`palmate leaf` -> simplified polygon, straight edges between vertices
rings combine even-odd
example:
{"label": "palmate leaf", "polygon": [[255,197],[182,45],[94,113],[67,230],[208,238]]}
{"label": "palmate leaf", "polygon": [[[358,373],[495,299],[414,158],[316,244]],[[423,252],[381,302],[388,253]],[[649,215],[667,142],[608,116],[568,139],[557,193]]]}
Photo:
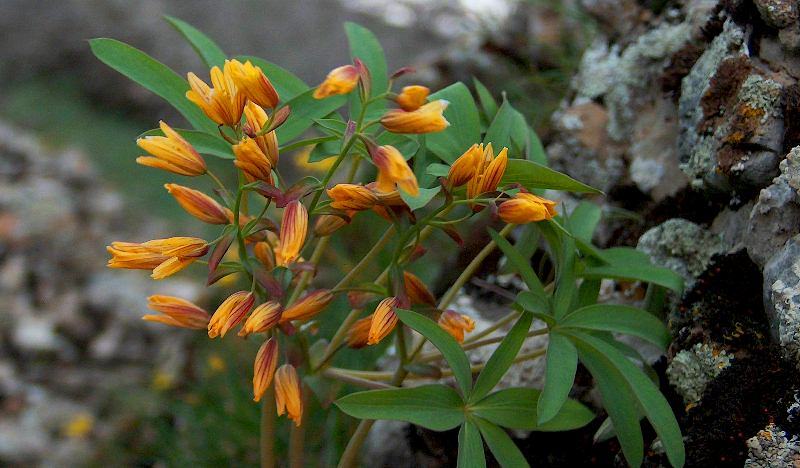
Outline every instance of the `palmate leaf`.
{"label": "palmate leaf", "polygon": [[527,462],[517,446],[505,431],[497,426],[479,417],[474,417],[473,421],[476,425],[493,455],[502,467],[507,467],[512,468],[529,466]]}
{"label": "palmate leaf", "polygon": [[470,402],[478,401],[487,395],[500,380],[512,364],[525,340],[533,318],[532,314],[523,312],[518,320],[505,337],[486,363],[483,369],[477,379],[469,398]]}
{"label": "palmate leaf", "polygon": [[458,451],[457,468],[485,468],[486,464],[483,444],[479,430],[474,422],[467,420],[460,428],[458,436]]}
{"label": "palmate leaf", "polygon": [[480,119],[478,110],[474,100],[468,88],[460,81],[430,95],[429,101],[440,99],[449,100],[449,105],[443,114],[450,124],[448,128],[442,131],[426,135],[426,144],[431,151],[444,161],[450,164],[460,156],[472,145],[480,142]]}
{"label": "palmate leaf", "polygon": [[361,419],[380,419],[405,421],[425,427],[432,430],[441,431],[452,429],[464,421],[464,405],[459,395],[450,387],[437,384],[406,388],[387,389],[363,391],[346,395],[335,402],[336,406],[348,415]]}
{"label": "palmate leaf", "polygon": [[530,160],[514,159],[509,159],[505,173],[500,184],[509,184],[518,183],[530,190],[537,189],[546,189],[559,190],[572,192],[602,194],[601,191],[536,162]]}
{"label": "palmate leaf", "polygon": [[[218,157],[226,159],[232,159],[235,157],[233,153],[231,145],[221,138],[201,131],[181,129],[173,129],[177,132],[191,144],[199,153]],[[155,135],[163,136],[163,132],[159,129],[151,129],[141,134],[138,138]]]}
{"label": "palmate leaf", "polygon": [[164,19],[183,36],[190,44],[209,68],[215,66],[222,67],[226,59],[226,55],[216,43],[206,35],[196,28],[183,20],[168,15],[164,15]]}
{"label": "palmate leaf", "polygon": [[509,388],[492,393],[480,401],[471,405],[467,408],[476,415],[500,426],[512,429],[543,431],[562,431],[576,429],[584,426],[594,419],[594,413],[579,402],[570,399],[566,401],[554,418],[544,424],[537,424],[537,408],[540,391],[532,388]]}
{"label": "palmate leaf", "polygon": [[543,424],[553,419],[558,413],[566,402],[574,381],[578,362],[578,355],[575,347],[568,338],[554,331],[550,333],[546,359],[545,383],[542,392],[538,398],[537,413],[537,423]]}

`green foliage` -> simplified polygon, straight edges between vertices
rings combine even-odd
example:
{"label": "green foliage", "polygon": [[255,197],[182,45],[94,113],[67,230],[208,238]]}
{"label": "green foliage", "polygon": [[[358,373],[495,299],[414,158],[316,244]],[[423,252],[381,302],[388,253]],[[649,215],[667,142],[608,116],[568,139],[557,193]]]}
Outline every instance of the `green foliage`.
{"label": "green foliage", "polygon": [[431,95],[430,100],[443,99],[450,103],[443,114],[450,124],[446,130],[425,136],[426,142],[429,149],[445,162],[450,163],[454,161],[473,144],[481,141],[480,118],[476,104],[468,88],[463,83],[457,82]]}
{"label": "green foliage", "polygon": [[226,59],[226,55],[218,45],[211,39],[203,33],[188,23],[177,18],[166,15],[165,20],[179,32],[191,45],[208,67],[218,66],[222,67]]}
{"label": "green foliage", "polygon": [[[191,144],[199,153],[213,156],[225,159],[233,159],[234,155],[230,145],[218,136],[196,130],[174,129],[177,132]],[[149,130],[139,135],[139,138],[149,136],[163,136],[163,132],[159,128]]]}

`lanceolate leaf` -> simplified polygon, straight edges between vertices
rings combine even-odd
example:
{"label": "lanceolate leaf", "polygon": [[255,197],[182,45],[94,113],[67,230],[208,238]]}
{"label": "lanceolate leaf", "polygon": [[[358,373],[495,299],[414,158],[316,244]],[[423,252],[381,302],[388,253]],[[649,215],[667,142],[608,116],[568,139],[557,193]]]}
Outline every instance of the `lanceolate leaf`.
{"label": "lanceolate leaf", "polygon": [[492,143],[495,152],[499,152],[504,147],[508,147],[510,152],[509,157],[519,158],[523,154],[514,151],[515,149],[511,142],[516,143],[520,150],[524,149],[527,138],[528,128],[523,116],[519,112],[514,109],[508,101],[504,101],[491,123],[484,138],[484,143]]}
{"label": "lanceolate leaf", "polygon": [[287,104],[291,109],[291,113],[287,121],[280,127],[276,131],[279,142],[286,142],[300,135],[314,123],[314,119],[319,119],[326,116],[340,107],[346,102],[346,96],[340,95],[318,100],[313,97],[313,90],[308,90],[288,101]]}
{"label": "lanceolate leaf", "polygon": [[540,139],[534,130],[529,128],[529,142],[527,150],[527,159],[542,165],[547,166],[547,158],[546,153]]}
{"label": "lanceolate leaf", "polygon": [[289,71],[264,59],[252,56],[243,55],[235,58],[243,62],[249,61],[254,65],[259,67],[269,79],[277,91],[282,102],[287,102],[308,90],[309,86],[298,77]]}
{"label": "lanceolate leaf", "polygon": [[400,320],[406,325],[420,333],[426,338],[440,351],[452,370],[457,383],[461,391],[462,395],[468,395],[472,382],[470,364],[463,350],[453,337],[446,332],[434,322],[426,317],[415,312],[401,309],[397,309],[396,312]]}
{"label": "lanceolate leaf", "polygon": [[495,424],[508,428],[515,429],[545,431],[562,431],[576,429],[584,426],[593,420],[595,416],[588,408],[574,400],[567,400],[556,416],[546,423],[541,425],[537,424],[537,408],[540,391],[532,388],[509,388],[492,393],[480,401],[468,407],[473,413]]}
{"label": "lanceolate leaf", "polygon": [[592,237],[597,225],[601,218],[601,211],[600,207],[593,203],[585,201],[581,201],[570,214],[569,221],[569,228],[574,237],[578,238],[587,242],[591,242]]}
{"label": "lanceolate leaf", "polygon": [[564,316],[571,308],[572,302],[575,297],[576,284],[575,265],[576,258],[575,243],[574,239],[566,235],[562,237],[562,243],[560,247],[562,251],[558,263],[558,273],[556,281],[556,289],[554,293],[553,304],[553,314],[558,319]]}
{"label": "lanceolate leaf", "polygon": [[[226,159],[232,159],[235,157],[233,153],[231,145],[221,138],[201,131],[181,129],[174,129],[194,147],[199,153],[218,157]],[[159,129],[151,129],[139,136],[142,137],[154,135],[163,136],[163,132]]]}
{"label": "lanceolate leaf", "polygon": [[429,97],[429,101],[444,99],[450,102],[444,113],[445,117],[451,125],[443,131],[426,135],[426,142],[430,150],[440,158],[449,164],[453,162],[460,156],[472,145],[480,142],[480,119],[477,107],[471,94],[466,86],[462,83],[458,82],[434,93]]}
{"label": "lanceolate leaf", "polygon": [[498,105],[491,93],[485,86],[485,85],[476,78],[473,78],[474,85],[478,96],[479,101],[488,121],[491,122],[494,118],[498,110]]}
{"label": "lanceolate leaf", "polygon": [[470,402],[478,401],[488,394],[500,380],[512,364],[525,340],[533,318],[532,314],[523,312],[520,317],[491,356],[476,381],[469,399]]}
{"label": "lanceolate leaf", "polygon": [[401,190],[400,191],[401,198],[405,201],[411,211],[414,211],[427,205],[439,192],[441,187],[428,188],[419,188],[419,195],[415,197]]}
{"label": "lanceolate leaf", "polygon": [[497,426],[479,417],[472,419],[479,429],[485,441],[495,458],[502,467],[516,468],[517,467],[528,467],[529,465],[517,446],[505,431]]}
{"label": "lanceolate leaf", "polygon": [[648,256],[644,253],[631,248],[619,247],[600,251],[600,255],[608,263],[604,265],[589,266],[582,272],[581,276],[593,279],[604,279],[602,278],[629,280],[638,280],[659,285],[677,292],[683,291],[683,281],[680,275],[668,269],[652,265]]}
{"label": "lanceolate leaf", "polygon": [[208,67],[218,66],[222,67],[226,58],[225,54],[215,42],[195,27],[184,21],[168,15],[164,15],[165,20],[171,24],[178,32],[182,34],[203,60]]}
{"label": "lanceolate leaf", "polygon": [[558,172],[538,163],[529,160],[515,159],[510,159],[501,183],[506,184],[518,183],[531,190],[536,189],[549,189],[583,193],[594,193],[599,194],[603,192],[576,180],[562,173]]}
{"label": "lanceolate leaf", "polygon": [[349,394],[339,399],[335,403],[345,414],[361,419],[377,419],[405,421],[425,427],[432,430],[441,431],[452,429],[462,423],[464,419],[463,402],[457,393],[450,387],[437,384],[406,388],[371,390]]}
{"label": "lanceolate leaf", "polygon": [[195,129],[202,130],[212,134],[217,132],[217,126],[209,119],[203,113],[197,106],[189,101],[184,95],[190,87],[186,81],[165,65],[159,62],[140,50],[117,40],[105,38],[90,39],[90,45],[93,52],[102,62],[164,99],[179,111]]}
{"label": "lanceolate leaf", "polygon": [[553,419],[558,413],[567,400],[574,381],[578,362],[577,350],[568,338],[556,332],[550,332],[546,358],[547,358],[544,388],[538,399],[537,414],[538,423],[543,424]]}
{"label": "lanceolate leaf", "polygon": [[660,320],[648,312],[631,306],[607,304],[594,304],[576,310],[568,315],[559,323],[559,327],[580,328],[591,330],[615,332],[636,336],[648,341],[663,349],[667,347],[671,339],[669,332]]}
{"label": "lanceolate leaf", "polygon": [[533,294],[542,297],[546,297],[543,286],[533,270],[529,261],[520,254],[508,241],[493,230],[489,229],[489,233],[493,240],[504,254],[509,262],[520,275],[525,283]]}
{"label": "lanceolate leaf", "polygon": [[459,431],[458,440],[458,451],[457,468],[484,468],[486,465],[483,444],[479,431],[475,423],[466,420]]}

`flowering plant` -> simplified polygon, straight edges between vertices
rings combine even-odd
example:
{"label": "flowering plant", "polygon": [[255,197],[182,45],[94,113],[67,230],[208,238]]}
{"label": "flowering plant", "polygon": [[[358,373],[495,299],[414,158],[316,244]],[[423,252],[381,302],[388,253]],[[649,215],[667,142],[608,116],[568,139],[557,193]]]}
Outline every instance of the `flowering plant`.
{"label": "flowering plant", "polygon": [[[228,57],[213,41],[183,21],[167,18],[210,66],[210,83],[190,72],[186,80],[137,49],[112,39],[94,39],[90,46],[99,59],[174,105],[193,129],[174,128],[163,121],[136,141],[144,153],[137,163],[190,178],[209,177],[217,187],[212,195],[174,182],[165,187],[184,210],[204,223],[220,226],[219,236],[210,241],[195,237],[175,237],[138,242],[114,242],[108,247],[110,267],[151,270],[153,279],[166,278],[196,264],[205,270],[209,287],[223,279],[239,286],[210,313],[185,299],[162,295],[150,296],[148,321],[207,332],[209,339],[221,339],[238,327],[237,336],[261,341],[254,359],[253,400],[262,402],[262,465],[275,464],[270,432],[274,431],[274,412],[294,421],[290,463],[298,467],[302,458],[302,427],[311,378],[324,378],[367,389],[342,395],[335,403],[342,412],[362,420],[341,457],[341,466],[355,465],[360,447],[374,419],[404,420],[438,431],[459,427],[459,466],[484,466],[483,440],[502,466],[524,466],[525,458],[503,428],[549,431],[581,428],[596,418],[592,410],[568,397],[580,360],[597,381],[609,419],[600,430],[615,433],[630,464],[641,464],[644,446],[639,419],[648,418],[673,465],[683,464],[683,445],[675,418],[636,350],[616,340],[614,333],[633,335],[665,348],[670,338],[661,320],[647,310],[596,302],[603,277],[650,283],[648,309],[657,311],[665,289],[681,290],[679,276],[651,265],[645,255],[627,248],[597,249],[590,240],[601,214],[596,205],[584,201],[567,214],[542,194],[545,189],[595,194],[599,191],[547,167],[542,146],[522,115],[506,99],[499,105],[477,80],[478,104],[465,84],[457,83],[432,94],[424,85],[395,86],[413,70],[404,67],[389,75],[381,47],[371,32],[355,24],[346,24],[353,62],[334,69],[313,89],[284,68],[255,57]],[[525,285],[505,317],[479,331],[473,318],[450,308],[455,297],[487,256],[498,247]],[[468,226],[480,216],[499,229],[438,299],[412,269],[424,257],[429,236],[441,231],[460,245],[459,226]],[[322,260],[332,238],[361,220],[386,226],[381,237],[333,284],[322,284],[317,272],[331,267]],[[394,358],[394,371],[349,369],[335,366],[340,349],[372,347],[393,338],[394,346],[385,348]],[[494,389],[514,362],[544,357],[547,362],[545,387]],[[321,180],[309,175],[291,180],[280,162],[304,152],[311,160],[331,163]],[[352,309],[329,337],[319,337],[318,324],[327,321],[326,308],[339,297],[346,297]],[[205,164],[207,156],[231,160],[238,182],[230,187]],[[533,269],[530,259],[541,240],[556,273],[551,279]],[[494,344],[499,345],[486,363],[471,365],[464,351]],[[548,335],[548,347],[519,354],[527,337]],[[382,273],[373,279],[364,278],[364,271],[383,258]],[[518,227],[526,240],[513,245],[506,238]],[[420,378],[436,381],[428,385],[403,386]],[[510,325],[510,330],[501,338],[489,335]]]}

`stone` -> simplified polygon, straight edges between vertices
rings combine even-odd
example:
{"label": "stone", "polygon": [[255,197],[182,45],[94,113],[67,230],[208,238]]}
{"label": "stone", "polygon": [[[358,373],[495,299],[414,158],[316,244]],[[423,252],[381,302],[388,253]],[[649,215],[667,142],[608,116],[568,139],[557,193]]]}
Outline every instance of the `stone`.
{"label": "stone", "polygon": [[800,440],[795,436],[790,435],[773,423],[769,423],[766,427],[754,436],[747,440],[748,455],[744,465],[745,468],[800,467]]}
{"label": "stone", "polygon": [[780,29],[788,26],[798,21],[798,5],[796,0],[753,0],[763,20],[772,27]]}
{"label": "stone", "polygon": [[697,343],[692,348],[679,351],[673,358],[667,367],[666,374],[670,383],[683,398],[687,405],[697,404],[701,400],[704,391],[709,382],[719,375],[725,368],[729,367],[733,358],[724,350],[719,350],[715,346],[703,343]]}
{"label": "stone", "polygon": [[764,266],[764,307],[769,319],[773,336],[783,349],[785,355],[800,366],[800,236],[796,236],[790,240],[772,256],[771,260]]}

